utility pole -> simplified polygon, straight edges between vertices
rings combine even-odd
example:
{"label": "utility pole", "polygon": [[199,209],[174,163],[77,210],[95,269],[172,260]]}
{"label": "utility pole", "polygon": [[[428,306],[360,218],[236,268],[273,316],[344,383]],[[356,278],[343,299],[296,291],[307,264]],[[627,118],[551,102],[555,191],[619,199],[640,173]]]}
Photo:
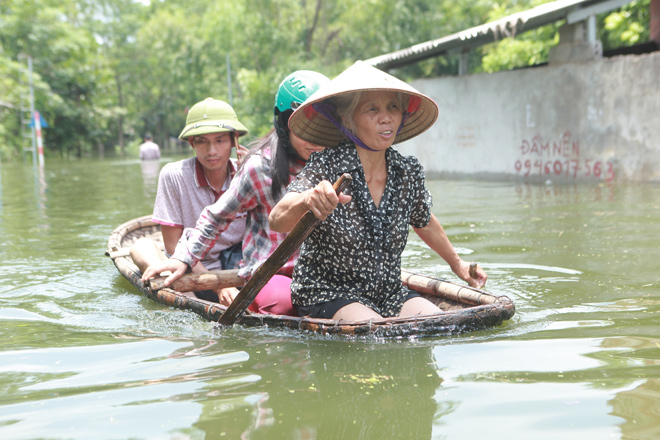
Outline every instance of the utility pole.
{"label": "utility pole", "polygon": [[[32,73],[32,57],[21,54],[18,58],[27,60],[27,72],[24,67],[20,69],[20,81],[23,86],[27,77],[27,84],[28,88],[27,97],[23,87],[21,89],[20,115],[21,121],[21,132],[23,140],[21,144],[22,153],[21,156],[25,161],[25,153],[32,152],[33,160],[33,166],[37,164],[36,132],[35,127],[36,122],[32,124],[35,110],[34,107],[34,97]],[[31,147],[24,147],[23,141],[29,138],[31,142]]]}
{"label": "utility pole", "polygon": [[32,60],[31,56],[27,56],[28,64],[29,93],[30,101],[30,113],[34,122],[32,128],[32,145],[33,165],[37,165],[37,123],[39,124],[39,136],[40,134],[40,120],[37,122],[37,117],[38,115],[35,110],[34,101],[33,72]]}
{"label": "utility pole", "polygon": [[33,114],[34,114],[34,123],[36,138],[37,149],[38,155],[38,160],[39,166],[43,168],[44,164],[44,156],[42,136],[41,117],[40,113],[35,110]]}

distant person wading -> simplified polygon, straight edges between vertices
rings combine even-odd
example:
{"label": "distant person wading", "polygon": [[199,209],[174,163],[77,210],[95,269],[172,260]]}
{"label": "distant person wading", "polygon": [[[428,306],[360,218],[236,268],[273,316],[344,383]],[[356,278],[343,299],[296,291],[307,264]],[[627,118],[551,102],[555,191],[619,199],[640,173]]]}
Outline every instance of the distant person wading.
{"label": "distant person wading", "polygon": [[159,147],[152,139],[151,135],[147,134],[144,138],[144,142],[140,145],[139,150],[139,156],[141,160],[158,160],[161,156]]}

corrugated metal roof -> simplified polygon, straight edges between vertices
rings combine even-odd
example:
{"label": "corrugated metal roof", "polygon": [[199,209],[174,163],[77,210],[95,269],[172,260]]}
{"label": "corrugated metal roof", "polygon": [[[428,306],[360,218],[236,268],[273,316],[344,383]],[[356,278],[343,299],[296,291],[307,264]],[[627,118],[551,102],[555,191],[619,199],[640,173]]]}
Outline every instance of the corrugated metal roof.
{"label": "corrugated metal roof", "polygon": [[365,62],[384,70],[414,63],[429,58],[445,54],[452,51],[464,51],[530,30],[568,18],[570,14],[580,11],[580,16],[596,14],[619,7],[630,2],[630,0],[560,0],[536,7],[530,10],[514,14],[501,19],[462,31],[448,36],[418,44],[408,48],[369,59]]}

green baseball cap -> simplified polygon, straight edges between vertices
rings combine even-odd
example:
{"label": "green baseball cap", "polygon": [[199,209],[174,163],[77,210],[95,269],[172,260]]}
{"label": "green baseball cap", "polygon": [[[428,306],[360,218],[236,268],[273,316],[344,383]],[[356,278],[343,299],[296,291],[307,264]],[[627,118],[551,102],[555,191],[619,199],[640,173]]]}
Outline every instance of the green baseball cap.
{"label": "green baseball cap", "polygon": [[204,134],[222,132],[235,132],[240,136],[247,134],[248,130],[244,125],[240,123],[232,107],[226,102],[208,97],[202,101],[195,104],[188,112],[186,120],[186,125],[179,136],[180,140],[187,140],[189,137]]}

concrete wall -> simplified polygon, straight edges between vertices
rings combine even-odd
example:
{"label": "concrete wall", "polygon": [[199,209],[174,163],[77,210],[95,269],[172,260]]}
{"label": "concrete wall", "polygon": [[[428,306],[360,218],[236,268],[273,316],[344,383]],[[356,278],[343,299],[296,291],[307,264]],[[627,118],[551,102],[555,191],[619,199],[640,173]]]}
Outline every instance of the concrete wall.
{"label": "concrete wall", "polygon": [[637,181],[660,182],[660,51],[639,56],[630,55],[489,74],[419,80],[410,83],[416,88],[434,99],[440,107],[440,115],[434,126],[422,135],[399,146],[402,153],[416,155],[424,166],[428,177],[464,176],[475,179],[567,182],[586,181]]}

